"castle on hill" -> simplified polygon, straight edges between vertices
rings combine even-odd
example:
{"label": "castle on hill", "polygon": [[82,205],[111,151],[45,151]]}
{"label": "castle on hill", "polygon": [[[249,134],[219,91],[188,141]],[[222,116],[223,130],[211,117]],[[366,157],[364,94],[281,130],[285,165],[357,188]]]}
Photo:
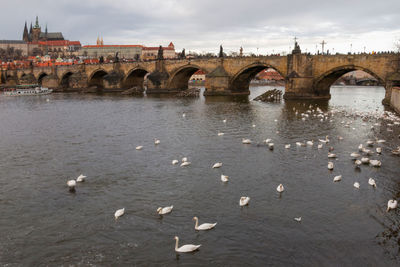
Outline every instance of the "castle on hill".
{"label": "castle on hill", "polygon": [[33,27],[31,22],[30,28],[28,33],[27,23],[25,21],[25,23],[22,40],[26,42],[27,43],[36,43],[40,41],[59,41],[64,40],[64,38],[61,32],[48,32],[47,28],[47,24],[44,32],[42,32],[41,27],[39,24],[38,16],[36,16],[36,21],[34,26]]}

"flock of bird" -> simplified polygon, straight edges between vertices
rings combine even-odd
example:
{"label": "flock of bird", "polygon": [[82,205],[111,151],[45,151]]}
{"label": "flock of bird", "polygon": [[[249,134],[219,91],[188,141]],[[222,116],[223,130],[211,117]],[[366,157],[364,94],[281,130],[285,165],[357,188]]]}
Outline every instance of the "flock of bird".
{"label": "flock of bird", "polygon": [[[351,160],[354,161],[355,168],[359,168],[363,164],[378,168],[382,165],[382,161],[368,158],[376,153],[378,155],[382,154],[382,148],[377,146],[374,153],[371,148],[376,144],[382,144],[386,142],[385,140],[376,138],[375,140],[366,140],[366,147],[361,143],[358,147],[358,152],[352,152],[350,155]],[[321,122],[329,120],[331,121],[336,113],[343,112],[338,110],[334,110],[324,113],[320,108],[313,109],[311,104],[309,108],[305,113],[300,113],[293,107],[296,116],[300,116],[303,121],[307,120],[310,116],[320,118]],[[351,115],[346,113],[346,117],[355,116],[361,117],[364,122],[369,120],[369,118],[383,118],[392,122],[387,124],[388,128],[388,132],[392,131],[391,126],[400,125],[400,119],[391,112],[386,112],[383,114],[363,114],[354,112]],[[179,237],[175,235],[175,251],[178,253],[192,252],[198,250],[201,245],[197,245],[189,244],[179,247]],[[300,141],[296,142],[297,147],[315,146],[313,144],[318,143],[317,148],[322,149],[324,145],[328,145],[330,142],[328,135],[324,139],[320,139],[316,142],[312,140],[302,142]],[[212,230],[218,223],[204,223],[199,225],[199,221],[197,217],[193,217],[195,223],[194,227],[196,231]],[[67,181],[67,186],[71,192],[75,192],[76,183],[84,182],[86,177],[82,174],[75,179]],[[155,211],[160,215],[166,215],[172,212],[174,205],[164,207],[160,207]],[[181,168],[191,164],[187,157],[183,157],[180,161],[176,159],[172,160],[172,164],[176,165],[180,163]],[[390,199],[387,204],[387,211],[398,208],[398,201],[395,199]],[[239,200],[239,206],[243,207],[250,204],[250,196],[242,196]],[[328,159],[336,159],[338,156],[333,152],[334,148],[329,146],[327,155]],[[125,207],[115,211],[115,221],[125,214]],[[270,150],[274,150],[274,144],[270,138],[263,141]],[[369,177],[368,184],[373,187],[377,187],[375,179]],[[285,189],[283,184],[279,184],[276,189],[280,195]],[[248,145],[253,143],[251,139],[243,138],[242,144]],[[221,174],[221,181],[225,183],[229,181],[229,176]],[[331,172],[334,168],[334,162],[329,161],[327,167]],[[212,167],[213,169],[222,167],[223,162],[216,162]],[[338,175],[333,178],[333,182],[340,182],[342,179],[342,175]],[[392,154],[396,155],[400,155],[400,147],[392,150]],[[342,121],[346,128],[350,128],[353,121],[346,122]],[[358,190],[360,187],[360,182],[355,182],[353,186]],[[158,145],[161,143],[159,139],[155,139],[153,144]],[[302,217],[295,217],[294,220],[301,223]],[[291,144],[285,144],[284,149],[291,149]],[[218,131],[216,136],[224,136],[223,132]],[[143,146],[141,145],[136,147],[136,150],[142,150]],[[377,122],[371,129],[377,126],[382,126]],[[339,136],[337,140],[343,140],[343,137]],[[185,118],[187,114],[183,114],[182,117]],[[225,118],[222,123],[227,123]],[[252,128],[257,127],[253,123]],[[363,126],[367,125],[363,122]]]}

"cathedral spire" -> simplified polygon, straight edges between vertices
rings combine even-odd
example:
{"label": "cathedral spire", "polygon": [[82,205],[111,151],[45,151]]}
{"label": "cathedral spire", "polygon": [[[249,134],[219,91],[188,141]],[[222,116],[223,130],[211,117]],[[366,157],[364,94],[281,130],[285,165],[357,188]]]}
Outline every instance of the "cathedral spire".
{"label": "cathedral spire", "polygon": [[27,22],[25,21],[24,31],[23,32],[23,36],[22,40],[26,42],[29,41],[28,32],[27,26]]}
{"label": "cathedral spire", "polygon": [[34,28],[40,28],[39,23],[38,16],[36,16],[36,22]]}
{"label": "cathedral spire", "polygon": [[29,33],[30,35],[32,32],[33,26],[32,28],[32,23],[31,21]]}

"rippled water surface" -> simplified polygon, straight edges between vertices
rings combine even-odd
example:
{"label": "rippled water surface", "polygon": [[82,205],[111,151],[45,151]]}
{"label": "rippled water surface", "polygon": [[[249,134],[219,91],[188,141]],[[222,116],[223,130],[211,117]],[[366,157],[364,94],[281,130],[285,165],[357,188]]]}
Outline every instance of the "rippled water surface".
{"label": "rippled water surface", "polygon": [[[310,102],[266,103],[221,97],[188,99],[168,97],[123,97],[116,95],[55,94],[39,97],[0,97],[0,264],[11,266],[43,265],[152,266],[156,265],[177,266],[263,266],[267,265],[318,266],[394,266],[399,264],[399,234],[400,210],[386,212],[386,202],[392,198],[400,199],[400,157],[391,155],[390,150],[400,144],[400,126],[392,126],[393,132],[387,131],[387,120],[371,119],[364,123],[359,117],[348,117],[341,113],[323,122],[311,116],[304,122],[292,109],[305,112],[310,104],[325,111],[339,109],[348,111],[383,111],[384,89],[379,87],[337,87],[331,89],[332,99],[328,102]],[[356,150],[359,144],[375,138],[384,139],[383,154],[370,156],[382,160],[382,168],[375,168],[365,165],[357,172],[348,154]],[[176,257],[174,235],[180,236],[181,244],[203,244],[198,252]],[[313,147],[297,147],[294,143],[322,139],[328,134],[332,143],[318,150],[316,141]],[[82,173],[88,176],[86,182],[77,185],[76,193],[68,193],[66,181]],[[195,232],[193,216],[199,217],[200,222],[218,222],[216,228],[207,232]],[[333,172],[327,169],[327,153],[330,145],[338,156]],[[187,156],[192,165],[185,167],[170,164],[172,160]],[[156,208],[174,205],[172,213],[163,217],[157,215]],[[241,208],[238,201],[241,196],[251,197],[249,206]],[[261,142],[269,137],[274,141],[275,148],[272,152]],[[251,88],[251,99],[269,88]],[[116,221],[114,211],[124,207],[126,214]],[[377,183],[376,190],[367,184],[369,177],[374,177]],[[230,181],[224,185],[219,178],[222,173],[230,177]],[[275,189],[281,182],[286,190],[280,196]],[[342,182],[332,183],[333,176],[343,174]],[[251,145],[241,144],[242,137],[254,140]],[[214,162],[223,162],[222,169],[211,169]],[[357,180],[361,185],[359,191],[352,186]],[[154,146],[154,137],[162,140],[160,145]],[[300,224],[292,218],[302,216]],[[342,121],[352,122],[349,129]],[[218,131],[225,132],[224,136],[217,136]],[[144,150],[134,150],[141,144]],[[376,122],[382,125],[370,128]],[[283,148],[289,142],[291,149]]]}

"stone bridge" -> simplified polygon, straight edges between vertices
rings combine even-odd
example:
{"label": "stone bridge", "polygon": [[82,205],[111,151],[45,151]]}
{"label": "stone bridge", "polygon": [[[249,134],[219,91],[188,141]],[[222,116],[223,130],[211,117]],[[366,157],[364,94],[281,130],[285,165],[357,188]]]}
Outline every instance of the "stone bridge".
{"label": "stone bridge", "polygon": [[1,76],[1,83],[8,85],[30,83],[38,83],[50,88],[60,91],[85,91],[89,88],[105,92],[122,90],[134,87],[144,90],[144,81],[147,77],[147,94],[156,93],[175,93],[188,88],[188,79],[198,70],[203,70],[206,74],[205,95],[244,95],[249,94],[249,84],[258,72],[266,68],[273,68],[285,78],[285,99],[330,99],[330,87],[339,77],[348,72],[356,70],[362,70],[374,76],[386,89],[385,104],[390,102],[392,87],[400,85],[400,54],[393,53],[373,54],[333,55],[312,55],[294,52],[286,56],[269,56],[247,57],[159,60],[155,61],[127,63],[123,62],[107,64],[59,66],[2,71]]}

